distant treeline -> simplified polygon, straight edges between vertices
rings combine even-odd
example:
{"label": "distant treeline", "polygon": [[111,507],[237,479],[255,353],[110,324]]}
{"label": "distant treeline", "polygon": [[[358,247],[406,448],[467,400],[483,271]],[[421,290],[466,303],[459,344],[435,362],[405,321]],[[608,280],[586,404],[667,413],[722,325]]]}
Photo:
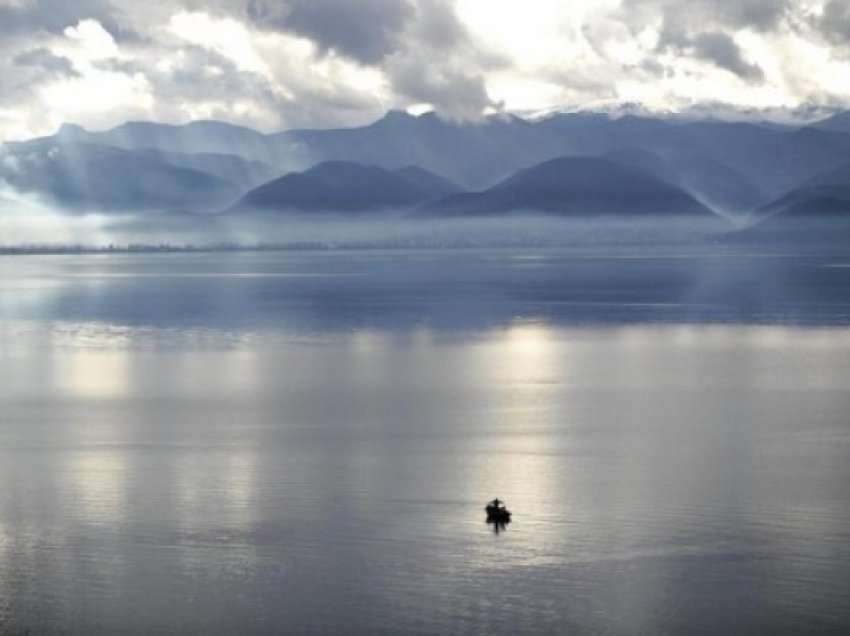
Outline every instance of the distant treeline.
{"label": "distant treeline", "polygon": [[117,253],[172,253],[195,252],[262,251],[335,249],[337,245],[318,242],[296,242],[298,243],[244,245],[232,243],[225,243],[206,245],[145,244],[109,245],[104,246],[88,245],[57,245],[53,244],[12,246],[0,246],[0,255],[102,254]]}
{"label": "distant treeline", "polygon": [[224,243],[198,245],[190,244],[136,244],[99,246],[95,245],[58,245],[54,244],[9,246],[0,246],[0,255],[46,255],[157,253],[261,252],[266,251],[322,251],[345,250],[414,249],[465,249],[527,247],[537,246],[542,247],[553,245],[539,237],[518,236],[512,237],[461,237],[444,238],[412,237],[408,239],[388,239],[337,241],[303,241],[283,243],[246,244]]}

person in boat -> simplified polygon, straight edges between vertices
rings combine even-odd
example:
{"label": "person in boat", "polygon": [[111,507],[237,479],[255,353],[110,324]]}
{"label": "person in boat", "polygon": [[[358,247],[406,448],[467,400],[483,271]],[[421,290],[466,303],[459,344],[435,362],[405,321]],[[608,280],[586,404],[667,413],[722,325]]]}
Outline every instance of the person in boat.
{"label": "person in boat", "polygon": [[487,503],[486,510],[489,517],[497,518],[508,518],[510,514],[506,507],[504,502],[497,498]]}

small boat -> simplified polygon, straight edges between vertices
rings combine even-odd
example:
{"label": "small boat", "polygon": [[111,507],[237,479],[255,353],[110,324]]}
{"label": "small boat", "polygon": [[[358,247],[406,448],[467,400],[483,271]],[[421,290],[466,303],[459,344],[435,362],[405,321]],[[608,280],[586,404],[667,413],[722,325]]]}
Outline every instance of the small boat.
{"label": "small boat", "polygon": [[497,498],[487,504],[485,508],[487,515],[487,521],[489,522],[508,523],[511,519],[511,512],[505,507],[505,503]]}

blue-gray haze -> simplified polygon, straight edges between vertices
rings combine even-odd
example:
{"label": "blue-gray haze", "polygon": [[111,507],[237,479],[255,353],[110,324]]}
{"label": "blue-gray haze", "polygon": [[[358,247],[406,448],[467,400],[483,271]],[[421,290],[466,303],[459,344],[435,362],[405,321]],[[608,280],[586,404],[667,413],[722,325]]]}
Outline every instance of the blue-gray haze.
{"label": "blue-gray haze", "polygon": [[370,125],[350,129],[292,130],[271,135],[219,122],[194,122],[181,127],[137,122],[99,133],[65,125],[53,136],[0,146],[0,199],[35,200],[61,213],[146,214],[157,211],[192,220],[199,230],[207,228],[223,216],[251,212],[402,212],[412,219],[422,216],[481,216],[530,211],[559,216],[611,214],[716,215],[739,226],[803,210],[811,215],[847,213],[850,203],[846,177],[850,154],[846,112],[807,126],[785,127],[706,120],[685,121],[631,116],[616,118],[593,113],[557,114],[534,122],[513,116],[493,116],[479,123],[448,122],[433,112],[419,117],[392,111]]}

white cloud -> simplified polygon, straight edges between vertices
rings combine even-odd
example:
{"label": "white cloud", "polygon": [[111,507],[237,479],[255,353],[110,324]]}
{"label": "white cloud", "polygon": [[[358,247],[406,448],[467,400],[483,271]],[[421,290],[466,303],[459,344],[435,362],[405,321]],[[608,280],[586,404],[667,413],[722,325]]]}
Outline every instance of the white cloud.
{"label": "white cloud", "polygon": [[118,47],[113,37],[97,20],[91,19],[81,20],[76,26],[70,26],[65,29],[64,36],[74,44],[65,51],[87,62],[113,57],[118,54]]}
{"label": "white cloud", "polygon": [[[255,49],[253,34],[246,25],[231,18],[217,18],[201,12],[181,12],[171,17],[167,29],[171,34],[184,41],[216,52],[231,60],[239,70],[255,73],[268,77],[270,73],[269,65]],[[305,46],[310,46],[305,42]]]}
{"label": "white cloud", "polygon": [[[250,0],[165,0],[155,3],[115,0],[0,0],[0,140],[48,133],[65,120],[100,129],[134,117],[180,122],[199,117],[219,118],[268,129],[359,125],[394,107],[431,107],[456,118],[470,118],[497,107],[526,111],[566,107],[609,107],[632,101],[652,109],[673,110],[717,102],[747,108],[792,108],[804,104],[850,106],[850,75],[846,71],[850,14],[841,0],[588,0],[566,3],[561,0],[525,0],[521,3],[486,0],[370,0],[361,4],[346,0]],[[357,29],[327,21],[338,15],[350,16]],[[63,59],[47,74],[34,62]]]}

